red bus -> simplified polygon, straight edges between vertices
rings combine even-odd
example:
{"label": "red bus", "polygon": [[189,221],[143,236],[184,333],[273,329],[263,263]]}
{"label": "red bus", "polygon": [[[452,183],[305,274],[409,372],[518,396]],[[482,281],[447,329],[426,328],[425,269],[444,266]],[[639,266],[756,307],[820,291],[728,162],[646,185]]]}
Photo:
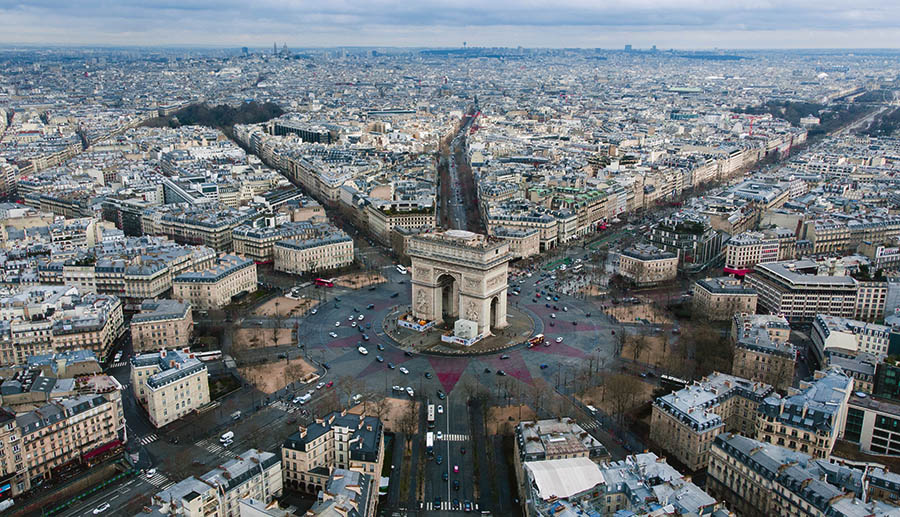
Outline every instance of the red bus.
{"label": "red bus", "polygon": [[528,345],[528,348],[531,348],[537,345],[539,345],[543,343],[544,339],[544,335],[542,334],[538,334],[531,338],[527,341]]}
{"label": "red bus", "polygon": [[315,286],[318,287],[334,287],[334,279],[330,279],[316,278],[314,281]]}

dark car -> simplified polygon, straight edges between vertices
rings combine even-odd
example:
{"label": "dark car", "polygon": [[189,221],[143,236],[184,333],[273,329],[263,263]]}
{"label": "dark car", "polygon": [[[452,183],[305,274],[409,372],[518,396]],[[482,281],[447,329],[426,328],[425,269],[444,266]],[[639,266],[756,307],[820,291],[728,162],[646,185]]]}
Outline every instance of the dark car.
{"label": "dark car", "polygon": [[437,395],[440,400],[444,400],[446,396],[444,392],[442,390],[438,390],[437,393]]}
{"label": "dark car", "polygon": [[363,336],[362,335],[364,341],[368,341],[370,339],[368,335],[364,333]]}
{"label": "dark car", "polygon": [[389,369],[394,369],[397,367],[394,364],[389,362],[387,365]]}
{"label": "dark car", "polygon": [[366,308],[368,309],[366,310],[370,310],[374,309],[374,304],[370,304],[372,303],[368,304]]}
{"label": "dark car", "polygon": [[540,365],[540,369],[546,369],[550,366],[548,364],[544,363]]}
{"label": "dark car", "polygon": [[327,370],[330,369],[330,365],[327,363],[322,363],[322,367]]}
{"label": "dark car", "polygon": [[340,297],[335,297],[335,299],[333,299],[337,302],[340,302],[341,301]]}
{"label": "dark car", "polygon": [[376,286],[371,286],[367,289],[370,291],[372,291],[376,290]]}
{"label": "dark car", "polygon": [[550,321],[549,325],[552,327],[555,327],[555,323],[554,321]]}
{"label": "dark car", "polygon": [[502,370],[497,370],[497,375],[500,376],[506,376],[506,373]]}
{"label": "dark car", "polygon": [[442,500],[440,496],[434,498],[434,507],[436,508],[440,508],[441,502]]}
{"label": "dark car", "polygon": [[453,489],[458,491],[460,486],[459,480],[454,480],[453,483]]}
{"label": "dark car", "polygon": [[577,322],[576,321],[572,321],[572,325],[575,326],[577,326]]}
{"label": "dark car", "polygon": [[491,373],[491,370],[488,368],[484,368],[484,373]]}
{"label": "dark car", "polygon": [[448,474],[449,473],[446,472],[442,473],[442,477],[443,481],[447,482],[449,478]]}
{"label": "dark car", "polygon": [[460,452],[462,455],[466,454],[466,448],[464,447],[460,447]]}
{"label": "dark car", "polygon": [[464,511],[467,512],[471,512],[472,510],[472,504],[469,500],[465,500],[467,501],[464,501]]}
{"label": "dark car", "polygon": [[435,456],[435,460],[438,465],[442,464],[443,458],[441,457],[443,456],[439,454]]}
{"label": "dark car", "polygon": [[379,344],[376,345],[376,348],[380,351],[384,351],[385,349],[384,345],[383,345],[379,343]]}
{"label": "dark car", "polygon": [[502,354],[500,357],[501,360],[509,359],[510,356],[506,354]]}
{"label": "dark car", "polygon": [[425,372],[424,377],[425,375],[425,377],[430,379],[432,376],[431,372]]}
{"label": "dark car", "polygon": [[413,355],[412,353],[408,351],[404,351],[404,355],[408,357],[412,357]]}
{"label": "dark car", "polygon": [[376,358],[377,361],[380,362],[384,362],[384,358],[380,355],[377,355]]}
{"label": "dark car", "polygon": [[394,298],[398,297],[399,293],[396,292],[392,294],[391,293],[390,298]]}

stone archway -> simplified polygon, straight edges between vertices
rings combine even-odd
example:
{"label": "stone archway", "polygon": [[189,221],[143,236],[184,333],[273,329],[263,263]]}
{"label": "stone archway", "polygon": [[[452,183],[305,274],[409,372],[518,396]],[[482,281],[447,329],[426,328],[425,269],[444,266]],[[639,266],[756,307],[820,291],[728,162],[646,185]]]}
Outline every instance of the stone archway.
{"label": "stone archway", "polygon": [[508,280],[509,247],[507,242],[464,231],[453,230],[443,233],[418,235],[410,238],[408,252],[411,261],[412,313],[415,318],[440,324],[460,318],[476,322],[480,333],[506,327],[506,295]]}

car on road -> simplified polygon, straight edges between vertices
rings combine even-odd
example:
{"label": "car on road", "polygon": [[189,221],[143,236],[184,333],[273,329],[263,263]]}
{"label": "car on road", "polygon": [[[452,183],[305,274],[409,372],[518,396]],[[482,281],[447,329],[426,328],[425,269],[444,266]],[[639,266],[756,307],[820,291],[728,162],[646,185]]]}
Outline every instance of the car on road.
{"label": "car on road", "polygon": [[472,508],[472,503],[468,500],[467,499],[464,503],[464,511],[468,513],[469,512],[471,512]]}
{"label": "car on road", "polygon": [[334,384],[334,382],[333,381],[329,381],[326,385],[326,388],[332,388]]}
{"label": "car on road", "polygon": [[465,455],[466,453],[466,448],[464,447],[460,447],[460,454]]}
{"label": "car on road", "polygon": [[443,481],[447,482],[449,478],[449,476],[447,472],[443,472],[445,473],[442,473],[442,477]]}
{"label": "car on road", "polygon": [[379,343],[376,346],[379,351],[384,351],[385,349],[384,345]]}
{"label": "car on road", "polygon": [[555,338],[556,343],[561,343],[563,341],[563,337],[562,336]]}
{"label": "car on road", "polygon": [[398,385],[394,385],[393,387],[392,385],[392,390],[395,391],[403,391],[403,389],[402,387]]}
{"label": "car on road", "polygon": [[396,367],[393,363],[389,362],[387,365],[389,369],[395,369]]}
{"label": "car on road", "polygon": [[412,353],[408,351],[404,351],[404,355],[408,357],[412,357],[413,355]]}
{"label": "car on road", "polygon": [[326,362],[327,363],[322,363],[322,367],[326,370],[330,369],[330,364]]}
{"label": "car on road", "polygon": [[459,480],[454,480],[453,483],[453,489],[457,491],[459,490],[460,485]]}
{"label": "car on road", "polygon": [[563,306],[563,310],[564,312],[568,312],[568,310],[567,306]]}
{"label": "car on road", "polygon": [[333,338],[337,338],[338,336],[335,332],[331,331],[333,332],[329,332],[329,336]]}
{"label": "car on road", "polygon": [[439,414],[443,414],[444,410],[442,405],[438,405],[437,408],[437,413]]}
{"label": "car on road", "polygon": [[408,386],[405,390],[410,397],[414,397],[414,392],[413,388]]}
{"label": "car on road", "polygon": [[441,390],[437,390],[437,395],[440,400],[444,400],[446,396],[444,392]]}
{"label": "car on road", "polygon": [[354,319],[354,318],[351,314],[348,318],[348,321],[353,321]]}
{"label": "car on road", "polygon": [[435,461],[438,465],[442,464],[443,459],[442,455],[438,454],[435,457]]}
{"label": "car on road", "polygon": [[432,378],[432,376],[431,372],[425,372],[424,375],[427,378]]}
{"label": "car on road", "polygon": [[458,473],[459,472],[459,468],[458,465],[454,465],[453,470],[454,473]]}
{"label": "car on road", "polygon": [[497,372],[496,372],[498,376],[506,376],[506,373],[502,370],[497,370]]}
{"label": "car on road", "polygon": [[93,509],[92,513],[95,515],[103,513],[111,508],[110,504],[107,502],[108,503],[104,503]]}
{"label": "car on road", "polygon": [[309,312],[313,315],[317,314],[318,310],[314,308],[315,309],[313,309]]}
{"label": "car on road", "polygon": [[293,398],[291,402],[294,404],[300,404],[301,402],[302,397],[298,396],[297,396]]}
{"label": "car on road", "polygon": [[506,354],[502,354],[500,357],[501,360],[509,359],[510,357],[510,356]]}
{"label": "car on road", "polygon": [[396,292],[392,294],[391,293],[390,298],[394,298],[398,297],[399,293]]}
{"label": "car on road", "polygon": [[555,323],[554,321],[550,321],[549,324],[551,327],[555,327]]}
{"label": "car on road", "polygon": [[325,384],[325,382],[319,382],[316,386],[316,390],[320,390],[320,389],[324,388]]}
{"label": "car on road", "polygon": [[555,313],[551,313],[550,316],[553,320],[554,319],[556,318],[556,314]]}
{"label": "car on road", "polygon": [[374,309],[374,304],[370,304],[372,303],[368,304],[366,308],[368,309],[366,310],[370,310]]}
{"label": "car on road", "polygon": [[354,320],[351,324],[351,326],[355,328],[356,326],[357,328],[357,322],[355,321]]}
{"label": "car on road", "polygon": [[335,327],[340,327],[340,322],[338,321],[339,322],[335,322]]}
{"label": "car on road", "polygon": [[488,368],[484,368],[484,373],[491,373],[491,370]]}
{"label": "car on road", "polygon": [[147,470],[145,474],[148,479],[152,478],[157,472],[157,469],[155,468],[151,468]]}
{"label": "car on road", "polygon": [[364,333],[362,337],[364,341],[368,341],[370,339],[368,335]]}
{"label": "car on road", "polygon": [[400,367],[399,369],[401,373],[402,373],[405,375],[409,374],[409,370],[404,367]]}
{"label": "car on road", "polygon": [[358,348],[358,352],[363,355],[367,355],[368,354],[368,350],[364,347],[360,346]]}
{"label": "car on road", "polygon": [[540,364],[540,369],[546,369],[550,366],[549,365],[545,363],[541,363],[543,364]]}
{"label": "car on road", "polygon": [[441,431],[437,431],[436,434],[436,439],[438,440],[442,440],[443,436],[442,432]]}
{"label": "car on road", "polygon": [[364,319],[364,315],[362,314],[360,314],[357,319],[360,321],[363,321]]}
{"label": "car on road", "polygon": [[376,358],[377,361],[380,362],[384,362],[384,358],[380,355],[377,355]]}

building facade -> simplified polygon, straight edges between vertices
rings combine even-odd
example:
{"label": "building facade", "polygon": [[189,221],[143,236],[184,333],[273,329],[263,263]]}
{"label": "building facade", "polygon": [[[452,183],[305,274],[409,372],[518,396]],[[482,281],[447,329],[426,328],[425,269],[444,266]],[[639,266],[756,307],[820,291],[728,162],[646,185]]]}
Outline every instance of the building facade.
{"label": "building facade", "polygon": [[158,428],[162,427],[208,404],[210,400],[207,365],[196,358],[187,349],[180,351],[169,351],[163,349],[156,353],[140,354],[131,358],[131,381],[135,398],[143,405],[147,412],[150,422]]}
{"label": "building facade", "polygon": [[234,255],[224,255],[214,261],[211,267],[205,270],[180,274],[173,281],[173,297],[180,301],[190,303],[195,309],[204,310],[215,308],[220,308],[230,303],[233,297],[241,293],[251,293],[257,290],[257,271],[256,264],[251,259],[243,259]]}
{"label": "building facade", "polygon": [[190,304],[166,299],[159,300],[146,300],[141,306],[141,312],[132,316],[131,327],[133,349],[135,353],[151,351],[167,348],[184,348],[189,346],[193,328],[192,310]]}

